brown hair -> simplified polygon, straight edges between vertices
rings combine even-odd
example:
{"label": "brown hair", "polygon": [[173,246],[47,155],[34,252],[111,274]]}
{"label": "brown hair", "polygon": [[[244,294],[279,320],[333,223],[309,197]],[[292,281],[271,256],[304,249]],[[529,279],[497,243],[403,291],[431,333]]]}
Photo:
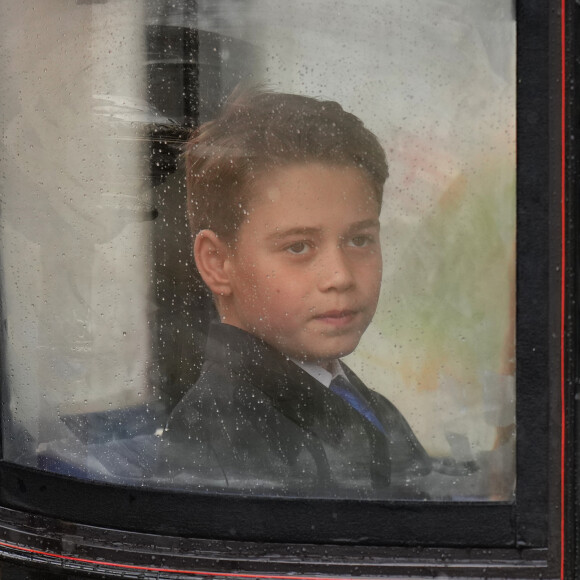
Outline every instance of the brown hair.
{"label": "brown hair", "polygon": [[382,200],[383,188],[388,172],[385,153],[376,136],[367,129],[359,118],[343,110],[338,103],[298,95],[278,93],[253,88],[238,90],[232,95],[218,118],[199,127],[188,141],[185,152],[189,220],[193,236],[203,229],[209,229],[225,239],[230,239],[240,226],[251,191],[251,182],[268,171],[297,163],[315,162],[332,165],[357,167],[366,172],[380,206]]}

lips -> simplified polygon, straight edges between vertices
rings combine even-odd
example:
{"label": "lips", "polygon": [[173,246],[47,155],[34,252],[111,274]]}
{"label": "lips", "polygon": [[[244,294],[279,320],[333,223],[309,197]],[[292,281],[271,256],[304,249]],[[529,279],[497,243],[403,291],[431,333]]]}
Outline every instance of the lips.
{"label": "lips", "polygon": [[352,322],[357,315],[357,311],[353,310],[348,310],[330,310],[315,316],[314,319],[323,323],[337,327],[346,326]]}

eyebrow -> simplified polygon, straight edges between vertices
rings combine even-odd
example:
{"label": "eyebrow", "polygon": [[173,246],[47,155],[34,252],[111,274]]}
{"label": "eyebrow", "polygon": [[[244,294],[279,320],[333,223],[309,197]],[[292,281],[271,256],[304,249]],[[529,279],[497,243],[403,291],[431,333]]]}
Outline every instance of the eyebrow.
{"label": "eyebrow", "polygon": [[372,219],[363,220],[350,225],[348,229],[349,232],[371,228],[380,228],[380,222],[378,218],[370,218]]}
{"label": "eyebrow", "polygon": [[[297,228],[292,228],[282,231],[277,231],[268,236],[268,239],[279,240],[298,235],[312,236],[321,234],[322,228],[314,227],[295,227]],[[370,228],[380,228],[380,220],[373,218],[353,223],[348,228],[347,232],[349,233],[354,231],[358,231]]]}
{"label": "eyebrow", "polygon": [[268,236],[268,239],[279,240],[297,235],[315,235],[321,233],[321,228],[311,227],[297,227],[282,231],[277,231]]}

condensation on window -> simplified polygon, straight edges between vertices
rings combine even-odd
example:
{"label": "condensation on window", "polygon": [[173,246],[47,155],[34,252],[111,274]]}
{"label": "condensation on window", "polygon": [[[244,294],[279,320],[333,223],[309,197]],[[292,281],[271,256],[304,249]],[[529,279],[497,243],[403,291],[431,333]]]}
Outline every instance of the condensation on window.
{"label": "condensation on window", "polygon": [[[2,345],[3,457],[8,461],[86,479],[188,490],[213,490],[272,495],[473,500],[511,500],[515,490],[515,24],[511,0],[372,0],[338,5],[327,0],[170,0],[60,0],[29,3],[0,2],[0,200]],[[183,150],[194,129],[216,118],[238,86],[337,102],[375,134],[386,153],[389,170],[381,211],[382,286],[376,313],[342,370],[363,392],[381,427],[364,417],[365,438],[349,440],[341,429],[320,433],[316,427],[333,415],[327,406],[312,425],[299,422],[313,410],[300,407],[306,399],[300,397],[279,416],[278,396],[293,397],[287,381],[270,378],[271,391],[245,384],[244,396],[220,402],[234,413],[231,430],[220,430],[219,404],[191,405],[215,343],[207,340],[208,329],[220,320],[211,295],[196,269],[188,214]],[[345,187],[352,177],[323,164],[316,175],[300,173],[300,179]],[[282,192],[297,174],[280,169],[268,177]],[[326,389],[311,405],[327,400],[329,385],[315,367],[303,370]],[[422,451],[405,459],[398,450],[405,446]],[[360,235],[344,246],[365,246]],[[265,355],[256,352],[251,364],[259,366]],[[336,365],[325,364],[323,370],[340,375]],[[253,423],[238,410],[250,406]],[[295,355],[274,344],[283,357]],[[373,447],[366,456],[357,445]]]}

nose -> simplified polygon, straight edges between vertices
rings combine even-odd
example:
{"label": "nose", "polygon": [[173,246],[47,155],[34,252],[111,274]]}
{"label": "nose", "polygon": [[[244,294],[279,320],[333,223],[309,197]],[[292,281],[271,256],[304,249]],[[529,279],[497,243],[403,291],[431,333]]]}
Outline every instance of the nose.
{"label": "nose", "polygon": [[348,258],[340,246],[331,249],[320,256],[319,270],[319,289],[322,291],[336,290],[337,291],[344,291],[349,289],[355,285],[355,278],[352,267]]}

